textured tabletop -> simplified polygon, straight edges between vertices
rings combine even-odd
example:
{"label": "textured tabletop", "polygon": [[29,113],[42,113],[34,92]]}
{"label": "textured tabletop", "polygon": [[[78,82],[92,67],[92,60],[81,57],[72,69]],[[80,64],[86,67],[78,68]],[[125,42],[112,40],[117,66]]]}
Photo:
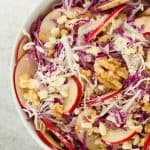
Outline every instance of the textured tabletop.
{"label": "textured tabletop", "polygon": [[13,102],[10,89],[10,80],[9,82],[10,76],[9,71],[10,63],[10,59],[12,52],[12,47],[17,33],[24,19],[29,15],[32,10],[32,9],[36,7],[40,0],[0,0],[0,7],[1,5],[0,12],[0,150],[41,150],[41,149],[28,133],[24,127],[20,119],[13,103]]}

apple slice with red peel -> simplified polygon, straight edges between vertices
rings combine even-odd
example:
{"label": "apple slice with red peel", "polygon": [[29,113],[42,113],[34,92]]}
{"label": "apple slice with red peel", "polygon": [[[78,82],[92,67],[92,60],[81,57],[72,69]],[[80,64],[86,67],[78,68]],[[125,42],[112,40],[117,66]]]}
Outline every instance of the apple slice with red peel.
{"label": "apple slice with red peel", "polygon": [[103,27],[104,27],[110,23],[118,14],[119,16],[119,13],[127,6],[125,5],[121,5],[117,7],[111,14],[107,15],[104,19],[95,30],[94,30],[90,33],[89,34],[86,40],[88,42],[89,42],[93,39],[102,31]]}
{"label": "apple slice with red peel", "polygon": [[68,140],[64,138],[56,129],[49,121],[45,119],[41,119],[41,121],[45,124],[46,128],[56,136],[61,142],[65,144],[66,147],[70,150],[76,150],[74,146],[68,141],[66,141]]}
{"label": "apple slice with red peel", "polygon": [[137,18],[136,18],[134,22],[134,25],[138,27],[139,28],[143,27],[141,26],[144,25],[144,29],[143,33],[147,33],[150,32],[150,16],[142,16]]}
{"label": "apple slice with red peel", "polygon": [[147,32],[143,33],[144,37],[148,40],[150,40],[150,32]]}
{"label": "apple slice with red peel", "polygon": [[24,55],[18,60],[16,65],[15,65],[13,77],[14,83],[14,87],[17,98],[18,101],[22,108],[25,108],[25,101],[23,97],[23,91],[20,87],[19,85],[20,79],[19,80],[20,76],[21,76],[25,74],[30,76],[31,78],[34,75],[37,70],[37,63],[36,61],[32,59],[33,60],[29,60],[28,53],[27,53]]}
{"label": "apple slice with red peel", "polygon": [[149,134],[144,144],[144,150],[149,150],[150,148],[150,134]]}
{"label": "apple slice with red peel", "polygon": [[86,101],[87,106],[91,106],[105,101],[108,100],[112,99],[113,97],[119,95],[117,94],[121,93],[122,89],[123,88],[119,89],[119,90],[108,93],[99,97],[97,97],[91,100]]}
{"label": "apple slice with red peel", "polygon": [[23,47],[28,41],[29,43],[29,40],[27,36],[23,36],[20,40],[16,49],[16,63],[25,53],[24,49],[23,51]]}
{"label": "apple slice with red peel", "polygon": [[51,30],[55,29],[57,26],[57,24],[55,20],[61,16],[61,10],[59,9],[55,9],[49,13],[43,20],[41,23],[39,35],[40,40],[44,41],[42,42],[46,42],[50,39],[48,38],[51,37]]}
{"label": "apple slice with red peel", "polygon": [[64,112],[65,114],[69,113],[73,113],[75,109],[76,109],[80,102],[82,95],[82,86],[80,82],[77,78],[77,77],[74,76],[74,77],[69,78],[68,83],[69,89],[68,93],[68,97],[65,99],[64,104]]}
{"label": "apple slice with red peel", "polygon": [[129,2],[131,0],[112,0],[110,1],[109,1],[103,4],[98,7],[99,10],[104,11],[118,6]]}
{"label": "apple slice with red peel", "polygon": [[130,130],[124,131],[126,130],[117,129],[119,130],[108,130],[106,135],[104,136],[102,136],[102,141],[107,144],[121,144],[128,141],[136,135],[138,133],[134,130]]}
{"label": "apple slice with red peel", "polygon": [[47,145],[52,149],[55,150],[62,150],[58,145],[53,139],[54,138],[50,138],[52,137],[46,134],[48,133],[43,133],[40,131],[36,130],[36,132],[39,138]]}

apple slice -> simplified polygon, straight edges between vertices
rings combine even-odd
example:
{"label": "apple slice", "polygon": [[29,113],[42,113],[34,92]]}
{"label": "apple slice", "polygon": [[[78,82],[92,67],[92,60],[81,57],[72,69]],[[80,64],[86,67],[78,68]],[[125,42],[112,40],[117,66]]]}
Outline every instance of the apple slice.
{"label": "apple slice", "polygon": [[150,32],[150,16],[141,16],[143,17],[139,17],[135,19],[134,24],[136,26],[140,28],[141,28],[142,25],[144,25],[144,29],[143,33],[145,33]]}
{"label": "apple slice", "polygon": [[147,8],[144,12],[139,15],[141,16],[149,16],[150,14],[150,8]]}
{"label": "apple slice", "polygon": [[[92,124],[96,119],[96,111],[92,109],[87,109],[83,111],[78,115],[75,125],[75,132],[79,141],[82,143],[84,139],[85,140],[86,138],[86,147],[91,150],[95,150],[103,148],[100,146],[104,145],[100,140],[100,136],[95,134],[89,134],[90,131],[92,131],[92,127],[90,127],[90,123],[92,126]],[[88,116],[89,119],[90,117],[91,122],[90,120],[89,122],[86,116]],[[95,141],[99,141],[100,142],[96,144]],[[89,124],[89,128],[87,127],[87,123]],[[85,125],[85,129],[84,127]],[[87,135],[84,135],[85,134]]]}
{"label": "apple slice", "polygon": [[134,137],[137,133],[135,130],[130,130],[124,131],[126,130],[117,129],[119,130],[108,130],[106,135],[104,136],[102,136],[102,141],[107,144],[121,144],[129,140]]}
{"label": "apple slice", "polygon": [[49,121],[45,119],[41,119],[42,122],[44,123],[48,130],[50,130],[61,142],[65,144],[66,147],[70,150],[76,150],[74,146],[61,135]]}
{"label": "apple slice", "polygon": [[119,6],[110,14],[106,16],[104,20],[100,23],[98,27],[90,33],[89,34],[86,40],[88,42],[89,42],[93,39],[102,31],[103,27],[107,25],[121,12],[126,6],[127,5],[122,5],[120,6]]}
{"label": "apple slice", "polygon": [[144,150],[149,150],[150,148],[150,134],[149,134],[144,144]]}
{"label": "apple slice", "polygon": [[104,11],[118,6],[122,4],[124,4],[130,1],[131,0],[109,0],[109,1],[103,4],[98,7],[99,10]]}
{"label": "apple slice", "polygon": [[25,54],[25,50],[24,52],[23,47],[28,41],[29,43],[29,40],[27,36],[23,36],[19,42],[17,47],[16,50],[16,62]]}
{"label": "apple slice", "polygon": [[69,93],[68,91],[69,95],[68,93],[69,96],[65,99],[64,104],[64,113],[73,113],[76,108],[79,104],[82,96],[82,86],[79,80],[75,77],[71,77],[71,79],[70,77],[68,81],[69,89]]}
{"label": "apple slice", "polygon": [[20,76],[26,74],[30,76],[31,78],[34,75],[37,69],[37,65],[36,61],[32,59],[33,60],[29,60],[28,55],[28,53],[27,53],[20,58],[15,66],[14,71],[13,77],[14,83],[14,87],[17,98],[18,101],[22,108],[25,108],[25,101],[23,97],[23,91],[19,86],[20,79],[19,81]]}
{"label": "apple slice", "polygon": [[43,42],[47,42],[49,39],[50,36],[51,38],[51,30],[55,29],[57,27],[56,20],[58,18],[61,16],[61,11],[60,9],[56,9],[52,11],[43,19],[43,20],[40,27],[39,37],[41,41],[42,40]]}
{"label": "apple slice", "polygon": [[111,92],[101,96],[93,99],[91,100],[86,101],[87,106],[90,106],[95,105],[99,103],[103,102],[107,100],[109,100],[120,93],[121,93],[122,89],[123,88],[120,89],[116,91]]}
{"label": "apple slice", "polygon": [[50,135],[47,134],[49,133],[43,133],[40,131],[36,130],[36,132],[39,138],[47,145],[52,149],[55,150],[62,150],[59,146]]}
{"label": "apple slice", "polygon": [[[58,24],[57,21],[57,19],[63,15],[62,10],[59,8],[52,10],[51,12],[47,14],[45,18],[43,20],[40,27],[39,37],[41,41],[45,42],[49,41],[49,37],[51,37],[52,30],[56,29],[57,28],[62,28],[63,26]],[[70,11],[72,10],[73,11],[73,15],[79,16],[76,14],[79,14],[82,10],[82,8],[80,7],[73,7]],[[58,30],[58,34],[56,35],[55,33],[55,36],[59,37],[60,35]]]}

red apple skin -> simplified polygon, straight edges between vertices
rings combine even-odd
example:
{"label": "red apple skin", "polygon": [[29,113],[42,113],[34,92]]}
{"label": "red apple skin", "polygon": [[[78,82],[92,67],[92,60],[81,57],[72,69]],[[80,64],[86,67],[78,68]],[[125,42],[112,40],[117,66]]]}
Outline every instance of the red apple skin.
{"label": "red apple skin", "polygon": [[102,139],[101,140],[104,144],[108,144],[111,145],[109,144],[113,145],[117,144],[121,144],[130,140],[132,139],[130,138],[133,138],[136,134],[137,136],[137,132],[135,130],[133,133],[126,138],[123,139],[115,142],[111,142],[111,144],[109,141],[109,143],[106,141]]}
{"label": "red apple skin", "polygon": [[55,150],[61,150],[57,148],[50,143],[40,131],[36,130],[36,132],[38,136],[45,144],[49,146],[50,149]]}
{"label": "red apple skin", "polygon": [[57,131],[56,130],[54,126],[47,120],[45,119],[41,119],[41,120],[45,125],[47,128],[48,129],[58,138],[61,142],[65,144],[66,147],[70,150],[76,150],[72,144],[68,141]]}
{"label": "red apple skin", "polygon": [[35,60],[33,60],[29,62],[28,61],[28,53],[25,53],[17,62],[14,67],[13,78],[14,87],[17,99],[19,103],[22,108],[25,108],[25,104],[23,104],[23,98],[21,88],[20,90],[18,83],[19,85],[19,76],[22,74],[28,74],[30,76],[34,75],[35,71],[36,73],[37,68],[37,64]]}
{"label": "red apple skin", "polygon": [[26,107],[25,106],[19,98],[16,85],[16,78],[15,80],[16,76],[16,72],[18,63],[21,61],[24,56],[24,55],[20,58],[19,58],[18,62],[15,66],[13,72],[13,84],[15,92],[17,99],[18,102],[22,109],[26,109]]}
{"label": "red apple skin", "polygon": [[17,46],[16,51],[16,59],[15,57],[16,63],[25,53],[25,51],[23,49],[24,43],[25,45],[28,41],[29,43],[29,40],[27,36],[23,36],[20,40]]}
{"label": "red apple skin", "polygon": [[110,21],[111,21],[112,17],[113,18],[121,12],[126,6],[127,5],[121,5],[117,7],[111,14],[106,17],[102,23],[100,23],[98,27],[89,34],[86,40],[88,42],[89,42],[94,38],[95,38],[98,33],[99,35],[99,33],[104,25]]}
{"label": "red apple skin", "polygon": [[118,90],[107,94],[105,95],[100,96],[99,98],[94,98],[96,99],[89,100],[86,102],[87,106],[89,106],[94,105],[98,103],[103,102],[112,98],[120,93],[122,92],[120,91],[124,90],[122,88]]}
{"label": "red apple skin", "polygon": [[144,150],[149,150],[150,148],[150,134],[149,134],[144,144]]}
{"label": "red apple skin", "polygon": [[147,32],[143,33],[144,37],[148,40],[150,40],[150,32]]}
{"label": "red apple skin", "polygon": [[81,98],[83,93],[82,88],[82,86],[80,82],[77,77],[73,76],[75,77],[72,77],[72,78],[76,84],[78,90],[77,94],[78,93],[72,106],[69,110],[68,112],[64,112],[64,114],[68,114],[69,112],[69,114],[73,113],[76,108],[77,108],[80,103]]}

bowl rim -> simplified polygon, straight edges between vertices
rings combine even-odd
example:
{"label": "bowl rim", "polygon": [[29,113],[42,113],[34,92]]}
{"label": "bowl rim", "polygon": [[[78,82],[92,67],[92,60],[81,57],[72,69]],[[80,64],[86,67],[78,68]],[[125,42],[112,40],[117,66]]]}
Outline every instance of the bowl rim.
{"label": "bowl rim", "polygon": [[19,41],[23,35],[23,30],[28,31],[31,25],[35,19],[36,18],[41,14],[47,9],[50,8],[51,4],[56,0],[48,0],[50,1],[45,0],[41,0],[30,12],[25,19],[23,23],[17,33],[15,41],[13,45],[11,56],[10,65],[10,85],[12,97],[17,111],[22,122],[24,126],[29,134],[40,147],[45,150],[50,150],[51,148],[47,145],[39,138],[31,124],[31,123],[26,120],[25,115],[25,114],[19,104],[17,98],[14,87],[14,69],[16,64],[15,60],[16,56],[16,49]]}

